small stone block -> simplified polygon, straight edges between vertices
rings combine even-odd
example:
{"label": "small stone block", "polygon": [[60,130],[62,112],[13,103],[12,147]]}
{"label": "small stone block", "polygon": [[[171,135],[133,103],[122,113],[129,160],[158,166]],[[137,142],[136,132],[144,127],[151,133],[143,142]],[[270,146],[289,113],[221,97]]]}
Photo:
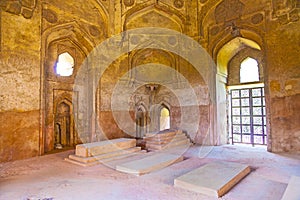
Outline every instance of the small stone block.
{"label": "small stone block", "polygon": [[227,192],[236,184],[248,174],[249,174],[251,170],[249,166],[237,163],[225,162],[216,162],[210,163],[205,165],[190,172],[179,177],[174,180],[174,186],[211,196],[220,197],[224,195]]}

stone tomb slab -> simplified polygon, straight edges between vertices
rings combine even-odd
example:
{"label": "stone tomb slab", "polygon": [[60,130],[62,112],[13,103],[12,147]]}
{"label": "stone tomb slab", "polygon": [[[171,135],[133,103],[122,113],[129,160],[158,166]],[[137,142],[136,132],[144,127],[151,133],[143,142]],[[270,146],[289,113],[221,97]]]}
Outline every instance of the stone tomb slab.
{"label": "stone tomb slab", "polygon": [[75,154],[76,156],[85,157],[89,157],[93,156],[107,153],[114,152],[118,150],[126,149],[131,148],[136,146],[136,141],[135,139],[123,138],[118,138],[120,139],[115,139],[98,142],[88,143],[84,144],[76,145],[76,149]]}
{"label": "stone tomb slab", "polygon": [[116,166],[116,170],[127,173],[137,175],[141,175],[155,171],[166,167],[177,162],[179,162],[183,160],[183,156],[175,155],[176,154],[160,153],[156,153],[154,154],[141,159],[121,164]]}
{"label": "stone tomb slab", "polygon": [[89,157],[84,157],[73,155],[69,155],[69,159],[82,163],[89,163],[97,161],[105,160],[116,157],[124,155],[129,155],[136,152],[140,152],[141,151],[141,147],[132,147],[134,148],[124,149],[118,150],[113,152],[102,154]]}
{"label": "stone tomb slab", "polygon": [[296,176],[292,176],[285,191],[281,200],[299,200],[300,198],[300,189],[299,191],[300,183],[300,177]]}
{"label": "stone tomb slab", "polygon": [[211,196],[220,197],[224,195],[227,192],[236,184],[248,174],[249,174],[251,170],[249,166],[237,163],[225,162],[214,162],[205,165],[190,172],[179,177],[174,180],[174,186],[200,193]]}

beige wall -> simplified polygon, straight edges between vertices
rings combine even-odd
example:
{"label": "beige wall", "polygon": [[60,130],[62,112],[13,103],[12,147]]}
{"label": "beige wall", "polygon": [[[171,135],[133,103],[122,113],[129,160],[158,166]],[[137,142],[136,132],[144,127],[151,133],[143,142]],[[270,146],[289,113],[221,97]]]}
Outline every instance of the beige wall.
{"label": "beige wall", "polygon": [[39,152],[40,126],[40,45],[41,35],[40,26],[41,22],[39,5],[33,12],[32,17],[28,18],[7,12],[1,11],[1,38],[0,61],[0,83],[1,87],[0,104],[0,161],[7,161],[26,158],[27,157],[37,156]]}
{"label": "beige wall", "polygon": [[275,24],[275,28],[271,30],[267,36],[267,67],[266,71],[268,75],[267,86],[269,90],[269,107],[270,137],[271,141],[269,149],[276,152],[281,151],[300,151],[300,115],[299,111],[300,105],[300,59],[299,55],[300,33],[299,34],[300,26],[299,20],[297,22],[285,24]]}

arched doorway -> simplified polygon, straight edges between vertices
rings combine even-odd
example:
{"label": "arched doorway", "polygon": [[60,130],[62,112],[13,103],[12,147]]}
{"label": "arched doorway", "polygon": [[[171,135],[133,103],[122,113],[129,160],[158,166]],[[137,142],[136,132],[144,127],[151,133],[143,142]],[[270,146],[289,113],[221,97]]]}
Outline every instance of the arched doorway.
{"label": "arched doorway", "polygon": [[237,60],[241,60],[239,66],[239,83],[236,85],[232,85],[228,86],[229,96],[230,100],[229,104],[230,108],[230,118],[229,120],[231,136],[231,140],[232,144],[236,143],[240,143],[256,145],[256,144],[263,145],[267,145],[266,114],[266,108],[265,101],[264,84],[262,81],[262,74],[260,74],[260,70],[261,66],[257,60],[246,55],[245,54],[246,58]]}
{"label": "arched doorway", "polygon": [[160,111],[160,122],[159,127],[160,125],[160,131],[167,129],[170,129],[170,113],[169,109],[165,108],[167,107],[162,107]]}
{"label": "arched doorway", "polygon": [[[267,144],[266,118],[265,111],[264,88],[263,63],[263,55],[262,50],[259,44],[252,40],[240,37],[236,37],[224,45],[219,51],[217,56],[218,76],[223,76],[217,84],[218,108],[218,112],[227,113],[226,115],[218,115],[219,122],[221,121],[223,125],[217,129],[228,130],[228,142],[233,143],[243,143],[255,145],[258,144],[263,145]],[[223,119],[219,116],[228,116],[227,120],[223,118]],[[227,124],[224,123],[228,120]]]}

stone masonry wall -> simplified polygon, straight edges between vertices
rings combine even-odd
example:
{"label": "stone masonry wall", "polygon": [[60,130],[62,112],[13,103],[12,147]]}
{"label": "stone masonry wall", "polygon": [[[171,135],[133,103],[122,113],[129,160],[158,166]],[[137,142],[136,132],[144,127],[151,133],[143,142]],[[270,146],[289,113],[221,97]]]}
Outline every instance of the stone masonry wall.
{"label": "stone masonry wall", "polygon": [[274,152],[295,151],[300,151],[300,114],[299,110],[300,106],[300,59],[299,55],[300,51],[300,31],[299,33],[300,21],[283,25],[275,24],[276,28],[273,28],[267,37],[268,46],[267,50],[267,60],[268,66],[267,70],[268,76],[267,86],[269,89],[269,102],[270,138],[270,143],[269,150]]}
{"label": "stone masonry wall", "polygon": [[39,155],[39,148],[40,108],[40,46],[40,16],[37,8],[30,19],[26,18],[21,15],[17,15],[6,12],[1,12],[1,32],[0,69],[0,83],[1,87],[0,94],[0,161],[8,161],[35,156]]}

